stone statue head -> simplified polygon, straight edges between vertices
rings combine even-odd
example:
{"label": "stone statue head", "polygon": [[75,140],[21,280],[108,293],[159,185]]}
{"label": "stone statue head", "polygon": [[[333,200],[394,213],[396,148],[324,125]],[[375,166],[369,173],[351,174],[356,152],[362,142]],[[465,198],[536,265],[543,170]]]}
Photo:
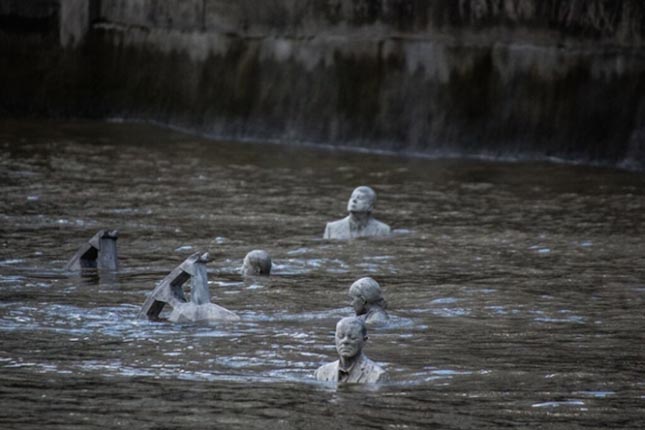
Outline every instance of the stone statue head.
{"label": "stone statue head", "polygon": [[243,276],[270,275],[272,264],[270,255],[265,250],[254,250],[245,255],[241,272]]}
{"label": "stone statue head", "polygon": [[372,306],[378,306],[385,309],[386,303],[382,295],[381,289],[378,283],[373,278],[365,277],[354,282],[349,289],[349,295],[351,299],[351,305],[354,309],[357,315],[363,315],[367,313]]}
{"label": "stone statue head", "polygon": [[365,324],[361,319],[354,317],[348,317],[342,319],[337,323],[335,335],[335,342],[337,351],[340,357],[344,359],[350,359],[359,355],[362,351],[364,345],[368,338]]}
{"label": "stone statue head", "polygon": [[347,207],[347,212],[372,212],[374,205],[376,201],[376,195],[375,191],[371,188],[367,186],[358,186],[352,193],[348,202]]}

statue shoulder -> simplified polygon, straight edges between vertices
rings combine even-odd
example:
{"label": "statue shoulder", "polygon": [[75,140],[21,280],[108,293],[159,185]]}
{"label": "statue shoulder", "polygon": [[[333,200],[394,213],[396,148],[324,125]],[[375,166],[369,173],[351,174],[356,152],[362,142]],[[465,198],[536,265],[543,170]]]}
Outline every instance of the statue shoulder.
{"label": "statue shoulder", "polygon": [[365,324],[376,325],[381,325],[386,324],[389,320],[389,316],[385,310],[381,309],[377,309],[367,314],[365,320]]}
{"label": "statue shoulder", "polygon": [[337,228],[343,226],[348,225],[349,221],[349,216],[335,221],[328,222],[327,225],[328,228]]}
{"label": "statue shoulder", "polygon": [[324,382],[337,382],[337,368],[338,361],[334,362],[328,363],[321,366],[316,370],[314,375],[317,380]]}
{"label": "statue shoulder", "polygon": [[372,217],[370,229],[378,235],[388,235],[392,232],[390,226]]}
{"label": "statue shoulder", "polygon": [[324,239],[334,239],[345,238],[349,233],[349,217],[347,217],[342,219],[326,223],[326,229],[325,227]]}
{"label": "statue shoulder", "polygon": [[364,373],[366,377],[366,382],[370,383],[374,383],[383,382],[388,380],[387,372],[381,367],[367,357],[365,355],[363,358],[362,368]]}
{"label": "statue shoulder", "polygon": [[383,230],[385,232],[390,233],[391,228],[390,227],[389,225],[383,222],[377,220],[375,221],[379,224],[378,225],[379,230]]}

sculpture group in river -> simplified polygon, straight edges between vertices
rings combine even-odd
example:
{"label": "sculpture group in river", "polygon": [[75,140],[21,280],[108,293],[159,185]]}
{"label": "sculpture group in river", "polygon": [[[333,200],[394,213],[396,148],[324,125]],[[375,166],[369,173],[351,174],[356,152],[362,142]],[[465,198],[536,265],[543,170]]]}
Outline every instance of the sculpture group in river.
{"label": "sculpture group in river", "polygon": [[[368,276],[354,282],[349,289],[349,297],[356,316],[341,319],[336,325],[335,342],[339,357],[337,361],[321,366],[314,374],[319,381],[335,383],[377,383],[386,379],[386,372],[363,354],[363,347],[367,339],[367,326],[384,325],[389,319],[379,283]],[[180,323],[207,321],[235,321],[240,319],[235,313],[211,302],[206,266],[209,260],[209,254],[196,252],[187,258],[163,279],[146,299],[137,317],[154,321],[168,321]],[[324,238],[345,240],[374,236],[386,236],[390,234],[390,227],[374,218],[372,214],[377,195],[370,187],[360,186],[354,190],[347,204],[349,214],[346,218],[326,224]],[[66,266],[66,270],[81,270],[89,268],[116,270],[118,266],[116,244],[118,231],[101,230],[82,246]],[[265,250],[253,250],[245,256],[240,272],[242,276],[270,276],[272,264],[270,255]],[[160,316],[166,305],[172,309],[166,319]],[[189,281],[190,292],[186,293],[183,286]]]}

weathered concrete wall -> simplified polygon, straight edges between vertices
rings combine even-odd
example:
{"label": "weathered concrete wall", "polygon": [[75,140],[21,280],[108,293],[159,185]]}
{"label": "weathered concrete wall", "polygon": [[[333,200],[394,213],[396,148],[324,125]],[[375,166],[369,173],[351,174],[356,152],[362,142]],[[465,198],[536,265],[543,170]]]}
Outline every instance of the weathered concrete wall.
{"label": "weathered concrete wall", "polygon": [[0,2],[0,15],[5,19],[12,18],[15,20],[48,18],[57,14],[59,7],[59,0],[34,0],[30,1],[18,0],[4,0]]}
{"label": "weathered concrete wall", "polygon": [[49,33],[54,31],[58,26],[59,0],[34,0],[30,2],[22,0],[0,0],[0,29],[5,33]]}
{"label": "weathered concrete wall", "polygon": [[535,40],[535,33],[549,33],[556,39],[567,37],[603,39],[615,44],[640,45],[645,31],[645,5],[639,0],[377,0],[238,0],[234,2],[223,0],[101,0],[101,16],[109,22],[148,28],[161,28],[194,31],[204,31],[260,37],[273,35],[308,36],[355,33],[380,37],[407,34],[417,37],[435,34],[440,31],[449,31],[452,35],[475,32],[480,36],[489,29],[497,38],[503,33]]}
{"label": "weathered concrete wall", "polygon": [[60,42],[63,47],[75,46],[81,43],[84,39],[90,25],[90,2],[87,0],[65,0],[60,3],[59,19],[60,21],[59,32]]}
{"label": "weathered concrete wall", "polygon": [[[93,1],[61,0],[60,54],[50,58],[44,80],[22,94],[5,89],[7,98],[0,98],[0,112],[44,112],[50,114],[149,119],[225,137],[299,141],[435,153],[549,157],[553,156],[590,161],[643,163],[645,151],[645,3],[635,0],[242,0],[107,0]],[[21,50],[4,45],[2,49],[19,58]]]}
{"label": "weathered concrete wall", "polygon": [[442,29],[477,30],[494,29],[498,34],[501,27],[507,29],[550,31],[557,37],[565,35],[608,38],[617,43],[633,44],[641,41],[645,28],[642,3],[638,0],[379,0],[240,0],[233,2],[222,0],[102,0],[101,13],[106,21],[151,28],[172,28],[182,30],[198,30],[261,36],[281,34],[294,36],[338,32],[375,30],[374,35],[384,36],[398,32],[428,34]]}

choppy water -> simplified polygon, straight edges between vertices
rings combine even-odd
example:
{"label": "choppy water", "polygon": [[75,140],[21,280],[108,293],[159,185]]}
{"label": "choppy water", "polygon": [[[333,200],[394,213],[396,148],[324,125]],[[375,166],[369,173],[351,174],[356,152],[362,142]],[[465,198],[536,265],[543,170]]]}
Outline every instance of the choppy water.
{"label": "choppy water", "polygon": [[[264,145],[216,143],[140,124],[0,122],[0,337],[0,427],[5,428],[309,428],[430,428],[455,429],[532,428],[641,428],[645,422],[645,244],[645,174],[560,165],[402,159]],[[351,313],[346,292],[353,279],[371,275],[382,284],[394,322],[390,328],[372,331],[365,352],[389,371],[392,382],[379,388],[346,387],[335,390],[313,381],[313,370],[334,358],[333,331],[336,320]],[[210,250],[209,278],[214,301],[242,316],[241,322],[222,325],[175,325],[134,320],[135,314],[156,283],[192,252]],[[360,184],[371,184],[379,194],[376,217],[398,230],[390,239],[332,243],[320,240],[326,221],[341,218],[351,189]],[[120,272],[114,275],[73,275],[60,270],[79,245],[101,228],[119,228]],[[246,252],[257,247],[270,251],[276,264],[272,278],[245,283],[236,272]]]}

